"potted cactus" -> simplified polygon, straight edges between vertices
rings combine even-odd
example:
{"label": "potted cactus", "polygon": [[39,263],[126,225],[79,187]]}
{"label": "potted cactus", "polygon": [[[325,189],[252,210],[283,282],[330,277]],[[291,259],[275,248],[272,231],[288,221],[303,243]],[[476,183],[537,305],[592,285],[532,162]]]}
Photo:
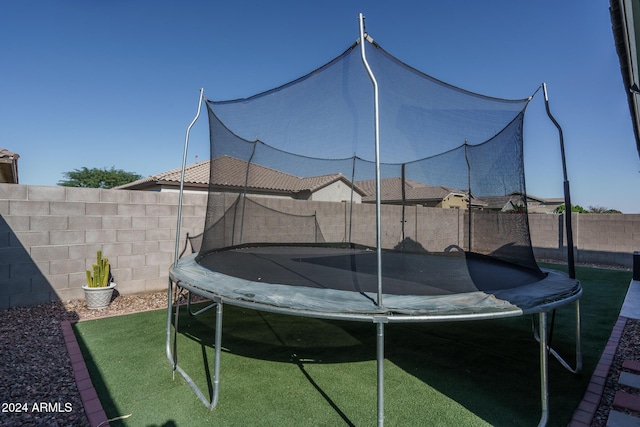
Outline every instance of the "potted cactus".
{"label": "potted cactus", "polygon": [[112,280],[108,258],[103,258],[101,249],[97,251],[96,261],[91,270],[86,270],[86,276],[87,284],[83,287],[88,308],[93,309],[101,309],[107,307],[111,300],[114,288],[117,286]]}

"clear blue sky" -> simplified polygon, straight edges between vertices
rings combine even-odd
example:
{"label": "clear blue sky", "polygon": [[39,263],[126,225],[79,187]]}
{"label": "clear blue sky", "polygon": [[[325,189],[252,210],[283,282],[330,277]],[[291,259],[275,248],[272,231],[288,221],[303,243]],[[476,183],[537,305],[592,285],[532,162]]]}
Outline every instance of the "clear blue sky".
{"label": "clear blue sky", "polygon": [[[607,0],[544,0],[525,2],[509,0],[444,2],[333,0],[315,1],[179,1],[175,0],[43,1],[3,1],[0,18],[0,147],[20,154],[19,173],[21,184],[56,185],[64,172],[83,167],[114,167],[147,176],[181,166],[185,130],[196,111],[200,86],[209,99],[241,98],[280,85],[311,71],[344,51],[358,36],[358,13],[365,14],[368,33],[386,50],[404,62],[446,82],[486,95],[508,98],[522,98],[531,95],[542,82],[547,82],[553,114],[563,126],[573,204],[614,208],[627,213],[640,213],[640,164],[611,29]],[[525,160],[528,192],[541,197],[562,197],[562,176],[557,133],[544,112],[543,96],[540,92],[528,107],[525,125]],[[188,161],[208,158],[208,129],[204,115],[192,132]]]}

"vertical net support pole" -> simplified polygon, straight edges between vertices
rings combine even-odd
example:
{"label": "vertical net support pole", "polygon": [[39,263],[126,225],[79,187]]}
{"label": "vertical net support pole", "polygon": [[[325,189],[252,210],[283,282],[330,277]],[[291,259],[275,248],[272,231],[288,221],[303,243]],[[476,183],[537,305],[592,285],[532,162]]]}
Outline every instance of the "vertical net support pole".
{"label": "vertical net support pole", "polygon": [[377,326],[377,376],[378,380],[377,384],[377,423],[378,427],[384,426],[384,327],[386,319],[380,319],[376,326]]}
{"label": "vertical net support pole", "polygon": [[465,138],[464,148],[465,146],[465,159],[467,164],[468,170],[468,204],[467,202],[468,208],[468,252],[472,252],[472,217],[471,204],[472,206],[471,199],[471,170],[469,158],[468,153],[469,146],[467,141]]}
{"label": "vertical net support pole", "polygon": [[352,245],[352,225],[353,213],[354,195],[355,179],[356,159],[357,161],[356,153],[354,153],[352,164],[351,185],[350,199],[349,208],[349,215],[348,238],[348,243]]}
{"label": "vertical net support pole", "polygon": [[[245,211],[246,205],[246,201],[248,190],[248,182],[250,174],[250,168],[252,164],[253,158],[255,154],[258,142],[257,138],[255,142],[254,140],[252,151],[246,167],[244,189],[242,195],[238,197],[242,197],[241,217],[240,221],[239,242],[236,244],[243,244],[243,234]],[[235,244],[232,237],[232,245]],[[235,223],[234,225],[234,233],[235,231]],[[235,220],[235,214],[234,216],[234,222]]]}
{"label": "vertical net support pole", "polygon": [[581,321],[581,312],[580,299],[577,299],[575,305],[575,316],[576,328],[575,332],[576,352],[576,367],[574,373],[578,373],[582,371],[583,361],[582,351],[581,334],[581,328],[582,330]]}
{"label": "vertical net support pole", "polygon": [[401,168],[401,193],[402,203],[401,226],[401,249],[404,250],[405,240],[406,236],[405,235],[406,213],[406,184],[405,186],[406,180],[406,172],[405,168],[407,163],[402,163]]}
{"label": "vertical net support pole", "polygon": [[564,142],[562,129],[559,124],[551,113],[549,106],[548,94],[547,92],[546,83],[542,83],[543,88],[545,105],[547,114],[550,119],[557,128],[559,135],[562,165],[563,169],[564,187],[565,211],[565,222],[567,241],[567,259],[569,275],[574,280],[576,276],[575,271],[574,248],[572,225],[572,208],[570,196],[570,188],[567,171],[566,162]]}
{"label": "vertical net support pole", "polygon": [[381,229],[381,211],[380,168],[379,147],[380,143],[379,132],[379,94],[377,81],[368,63],[366,56],[364,22],[364,17],[362,13],[359,14],[360,28],[360,34],[361,56],[363,63],[374,88],[374,114],[375,136],[375,155],[376,177],[376,238],[377,260],[378,295],[378,306],[382,306],[382,284]]}
{"label": "vertical net support pole", "polygon": [[[374,113],[375,135],[375,153],[376,175],[376,236],[378,292],[377,301],[377,306],[383,306],[382,295],[382,256],[381,233],[380,159],[379,158],[379,107],[378,86],[377,81],[366,59],[364,20],[364,15],[359,13],[360,34],[361,56],[363,64],[373,85],[374,91]],[[377,324],[377,425],[380,427],[384,426],[384,321],[380,319]]]}
{"label": "vertical net support pole", "polygon": [[[173,372],[178,371],[194,391],[203,404],[209,409],[215,408],[218,402],[222,329],[222,319],[223,309],[221,300],[213,301],[216,308],[215,352],[214,359],[214,376],[210,400],[205,396],[186,372],[177,364],[177,328],[179,313],[179,304],[176,300],[175,324],[174,329],[176,335],[174,338],[174,348],[172,353],[171,348],[171,322],[173,301],[172,300],[172,290],[173,284],[171,279],[169,279],[168,294],[168,305],[166,351],[168,359],[172,364]],[[175,255],[174,267],[177,267],[179,258],[180,231],[181,227],[182,211],[184,188],[184,182],[190,132],[200,115],[203,98],[204,89],[201,87],[199,98],[197,111],[196,115],[187,128],[185,139],[181,172],[176,232]],[[176,286],[180,286],[179,281]]]}
{"label": "vertical net support pole", "polygon": [[549,403],[548,380],[548,347],[547,340],[548,336],[547,325],[547,312],[539,312],[539,331],[540,339],[539,343],[540,361],[540,376],[541,398],[541,417],[538,426],[541,427],[546,426],[549,416]]}
{"label": "vertical net support pole", "polygon": [[[199,96],[198,107],[196,115],[188,127],[186,133],[183,155],[178,206],[174,259],[174,267],[177,267],[179,257],[180,235],[182,212],[184,180],[189,137],[191,129],[198,119],[200,115],[204,89],[201,87]],[[174,354],[172,355],[170,344],[171,340],[172,299],[173,283],[169,278],[168,285],[167,301],[168,299],[167,316],[166,347],[167,355],[172,364],[174,372],[176,370],[177,364],[177,349],[174,349]]]}
{"label": "vertical net support pole", "polygon": [[181,228],[182,210],[184,187],[184,181],[190,132],[200,115],[203,98],[204,89],[201,87],[199,96],[198,107],[196,115],[188,127],[186,133],[183,154],[181,174],[179,193],[178,209],[178,213],[176,229],[176,237],[174,257],[174,267],[177,266],[179,255],[180,233]]}

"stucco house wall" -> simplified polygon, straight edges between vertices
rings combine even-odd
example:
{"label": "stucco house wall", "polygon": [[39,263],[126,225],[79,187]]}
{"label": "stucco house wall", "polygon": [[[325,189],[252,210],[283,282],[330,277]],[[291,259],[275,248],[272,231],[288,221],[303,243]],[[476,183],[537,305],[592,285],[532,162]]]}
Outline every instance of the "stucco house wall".
{"label": "stucco house wall", "polygon": [[[334,201],[332,202],[350,201],[352,196],[351,186],[347,185],[344,181],[336,181],[331,184],[324,187],[312,193],[309,200],[316,201]],[[362,197],[358,192],[354,191],[353,194],[353,199],[354,203],[361,203]]]}

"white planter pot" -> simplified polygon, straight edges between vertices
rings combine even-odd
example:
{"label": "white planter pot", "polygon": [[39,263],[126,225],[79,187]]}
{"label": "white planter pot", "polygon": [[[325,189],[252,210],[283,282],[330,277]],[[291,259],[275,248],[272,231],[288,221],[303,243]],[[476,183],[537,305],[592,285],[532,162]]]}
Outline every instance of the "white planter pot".
{"label": "white planter pot", "polygon": [[102,309],[107,307],[110,303],[116,284],[112,282],[106,287],[101,287],[91,288],[86,285],[82,286],[85,294],[85,298],[87,305],[88,309]]}

